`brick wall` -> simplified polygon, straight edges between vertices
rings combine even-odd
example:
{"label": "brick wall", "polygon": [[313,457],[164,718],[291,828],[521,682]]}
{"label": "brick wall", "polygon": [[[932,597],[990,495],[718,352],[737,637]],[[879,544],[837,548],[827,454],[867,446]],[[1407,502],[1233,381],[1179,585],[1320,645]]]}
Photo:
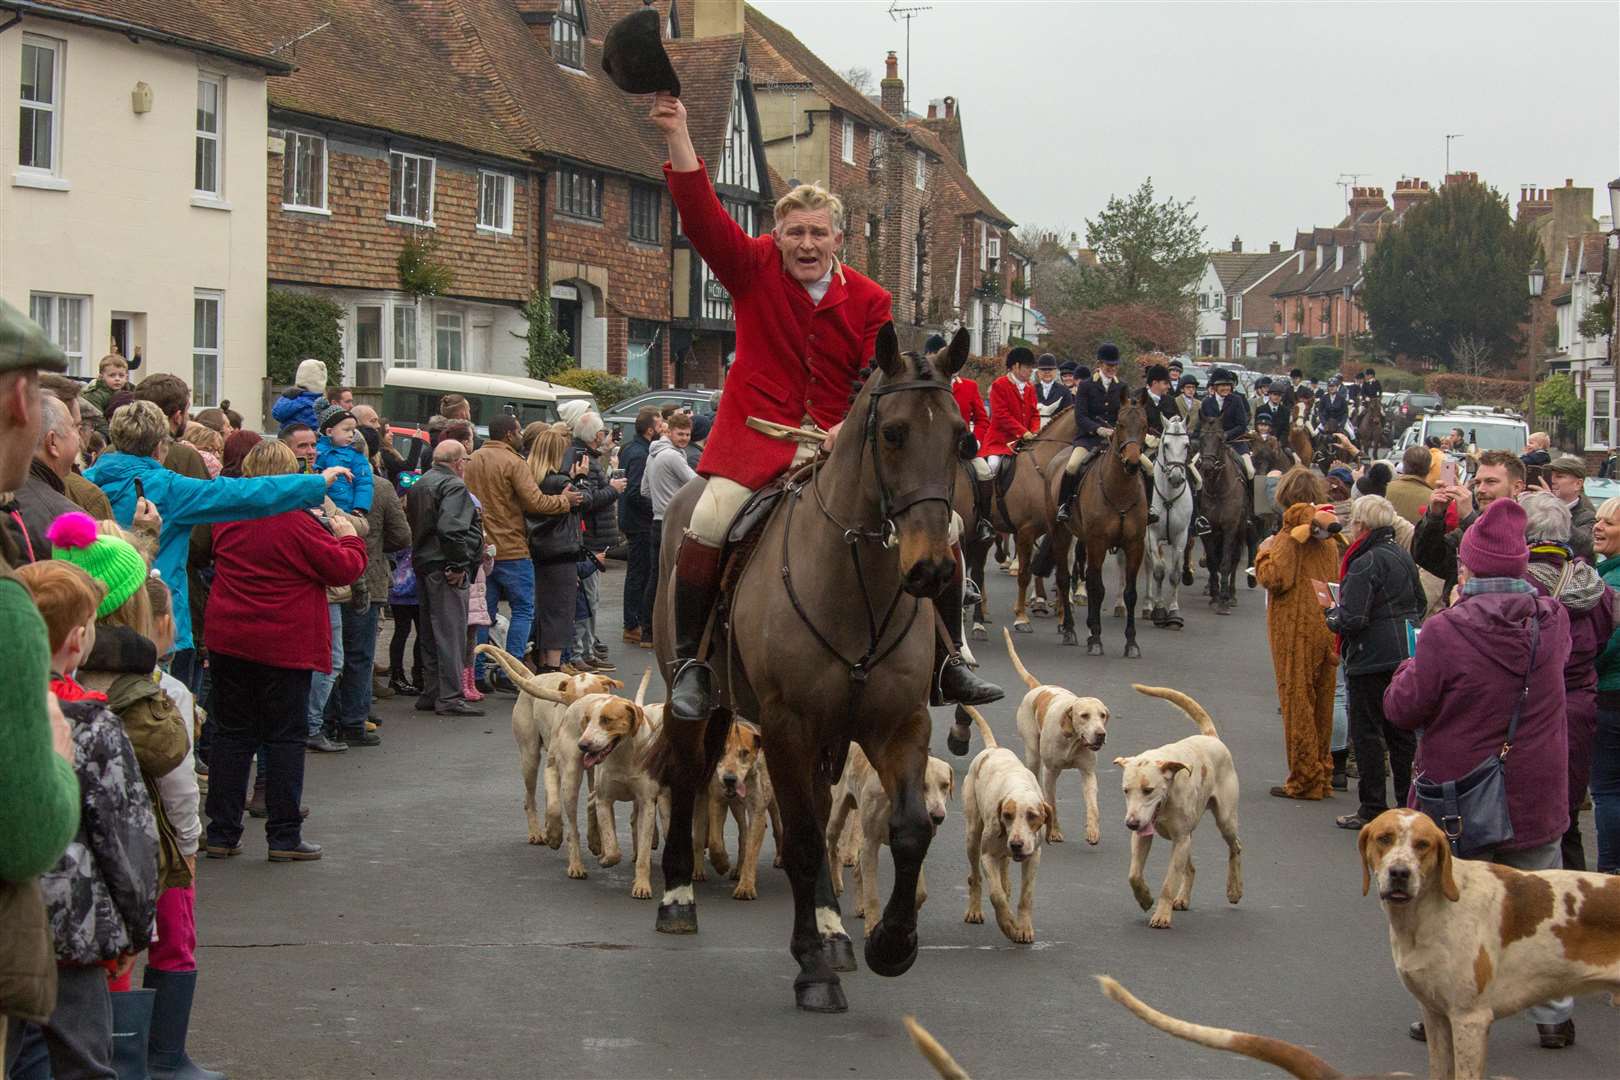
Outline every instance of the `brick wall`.
{"label": "brick wall", "polygon": [[[850,266],[871,277],[878,277],[874,265],[872,246],[867,235],[868,219],[874,215],[880,217],[878,247],[886,240],[881,220],[883,207],[882,191],[869,181],[875,134],[873,129],[834,109],[830,114],[828,139],[830,190],[842,198],[846,208],[845,244],[842,257]],[[854,164],[845,162],[842,155],[843,125],[855,126]]]}
{"label": "brick wall", "polygon": [[671,262],[670,239],[673,209],[666,191],[661,191],[660,241],[657,245],[629,239],[630,186],[643,182],[609,175],[604,178],[601,222],[586,221],[556,213],[554,192],[547,218],[547,258],[551,282],[584,279],[601,291],[606,311],[597,312],[607,320],[606,370],[619,375],[626,373],[630,318],[664,324],[653,362],[668,374],[668,324],[671,318]]}
{"label": "brick wall", "polygon": [[434,228],[389,222],[390,170],[386,149],[327,141],[327,206],[330,216],[282,210],[284,154],[271,151],[267,156],[268,205],[268,278],[331,286],[377,289],[399,289],[397,258],[406,239],[416,233],[435,236],[439,245],[438,257],[455,272],[450,295],[521,303],[528,298],[536,283],[534,178],[515,169],[509,173],[513,187],[512,234],[506,235],[476,230],[479,181],[477,166],[436,157],[433,206]]}
{"label": "brick wall", "polygon": [[[916,147],[891,134],[892,146],[886,151],[882,164],[882,176],[885,213],[883,217],[884,238],[879,255],[877,280],[893,295],[893,310],[896,323],[916,324],[925,321],[928,291],[928,267],[924,268],[924,282],[914,284],[914,273],[919,216],[929,200],[928,190],[919,191],[915,186]],[[930,190],[938,180],[934,163],[927,164],[925,183]]]}

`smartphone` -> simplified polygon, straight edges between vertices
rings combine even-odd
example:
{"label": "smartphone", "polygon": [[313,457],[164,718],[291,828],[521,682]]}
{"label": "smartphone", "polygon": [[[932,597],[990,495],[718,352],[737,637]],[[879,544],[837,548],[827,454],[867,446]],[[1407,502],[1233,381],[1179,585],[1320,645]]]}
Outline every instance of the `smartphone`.
{"label": "smartphone", "polygon": [[623,479],[626,475],[626,471],[621,468],[612,470],[610,474],[610,479]]}
{"label": "smartphone", "polygon": [[140,500],[145,499],[144,486],[141,480],[138,477],[134,479],[134,488],[137,499],[137,504]]}
{"label": "smartphone", "polygon": [[1458,466],[1455,459],[1448,458],[1442,461],[1440,469],[1440,483],[1444,486],[1455,486],[1458,481]]}

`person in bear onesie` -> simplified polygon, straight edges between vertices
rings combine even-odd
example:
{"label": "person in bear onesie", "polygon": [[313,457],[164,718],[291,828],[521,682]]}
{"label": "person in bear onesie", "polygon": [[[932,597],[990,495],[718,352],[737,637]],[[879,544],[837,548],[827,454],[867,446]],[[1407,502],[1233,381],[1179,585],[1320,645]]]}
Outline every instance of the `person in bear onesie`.
{"label": "person in bear onesie", "polygon": [[1285,507],[1280,531],[1262,545],[1254,568],[1258,583],[1268,591],[1268,635],[1283,718],[1288,768],[1287,782],[1269,789],[1274,797],[1317,800],[1331,795],[1331,731],[1337,660],[1335,639],[1328,627],[1312,581],[1337,582],[1341,549],[1336,537],[1340,527],[1327,500],[1322,477],[1306,467],[1296,467],[1283,477],[1277,487],[1277,505]]}

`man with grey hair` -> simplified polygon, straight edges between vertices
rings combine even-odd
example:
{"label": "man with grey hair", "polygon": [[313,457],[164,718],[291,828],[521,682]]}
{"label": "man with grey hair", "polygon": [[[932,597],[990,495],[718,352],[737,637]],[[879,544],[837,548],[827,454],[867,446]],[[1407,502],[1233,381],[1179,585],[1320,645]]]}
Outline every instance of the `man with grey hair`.
{"label": "man with grey hair", "polygon": [[433,711],[442,716],[483,716],[483,711],[468,704],[463,693],[463,671],[466,666],[470,584],[483,557],[485,543],[481,516],[463,479],[468,451],[461,441],[447,438],[433,449],[433,465],[406,493],[406,516],[412,532],[412,563],[417,577],[422,611],[417,627],[421,638],[424,673],[422,692],[415,705],[418,711]]}
{"label": "man with grey hair", "polygon": [[35,560],[49,559],[51,546],[45,532],[57,517],[81,509],[66,494],[63,476],[70,473],[79,449],[79,430],[66,406],[53,395],[43,394],[41,400],[42,429],[27,481],[15,495],[17,511],[21,518],[28,541],[27,545]]}
{"label": "man with grey hair", "polygon": [[381,429],[381,419],[374,407],[364,404],[357,404],[350,410],[359,427],[367,427],[377,430]]}
{"label": "man with grey hair", "polygon": [[[564,458],[563,469],[568,473],[582,457],[588,461],[588,471],[577,483],[585,498],[578,508],[584,524],[584,545],[601,567],[605,568],[605,553],[620,543],[617,504],[628,483],[623,477],[609,478],[603,466],[603,454],[611,435],[597,412],[587,409],[577,413],[569,423],[572,440]],[[607,647],[598,635],[596,622],[599,603],[599,575],[592,574],[580,582],[589,614],[575,620],[573,658],[576,665],[603,671],[612,670]]]}
{"label": "man with grey hair", "polygon": [[1571,550],[1572,522],[1570,507],[1554,492],[1533,489],[1517,497],[1526,514],[1526,539],[1531,553],[1526,578],[1540,595],[1557,598],[1569,615],[1571,650],[1564,669],[1568,736],[1569,802],[1570,822],[1560,844],[1564,869],[1588,869],[1578,819],[1586,795],[1593,762],[1597,723],[1597,663],[1615,627],[1614,595],[1590,563],[1574,557]]}
{"label": "man with grey hair", "polygon": [[[100,411],[82,398],[83,385],[72,378],[51,372],[41,374],[40,385],[45,395],[54,397],[66,407],[79,436],[73,459],[53,466],[65,464],[66,472],[57,472],[64,484],[64,494],[80,508],[97,520],[111,520],[113,515],[110,503],[104,493],[77,471],[85,442],[97,427]],[[99,428],[105,435],[106,427],[103,421]]]}
{"label": "man with grey hair", "polygon": [[1391,480],[1384,494],[1400,516],[1415,526],[1422,517],[1433,496],[1433,488],[1426,482],[1432,458],[1427,447],[1419,443],[1405,449],[1401,460],[1399,474]]}

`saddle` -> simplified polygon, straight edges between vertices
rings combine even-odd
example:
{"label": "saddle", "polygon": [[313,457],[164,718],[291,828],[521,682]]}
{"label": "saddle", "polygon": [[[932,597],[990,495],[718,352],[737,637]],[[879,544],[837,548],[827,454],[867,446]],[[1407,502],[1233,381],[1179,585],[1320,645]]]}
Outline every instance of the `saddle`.
{"label": "saddle", "polygon": [[820,462],[816,459],[776,477],[754,492],[738,511],[730,523],[722,549],[720,595],[723,602],[750,561],[765,527],[791,486],[809,478]]}

